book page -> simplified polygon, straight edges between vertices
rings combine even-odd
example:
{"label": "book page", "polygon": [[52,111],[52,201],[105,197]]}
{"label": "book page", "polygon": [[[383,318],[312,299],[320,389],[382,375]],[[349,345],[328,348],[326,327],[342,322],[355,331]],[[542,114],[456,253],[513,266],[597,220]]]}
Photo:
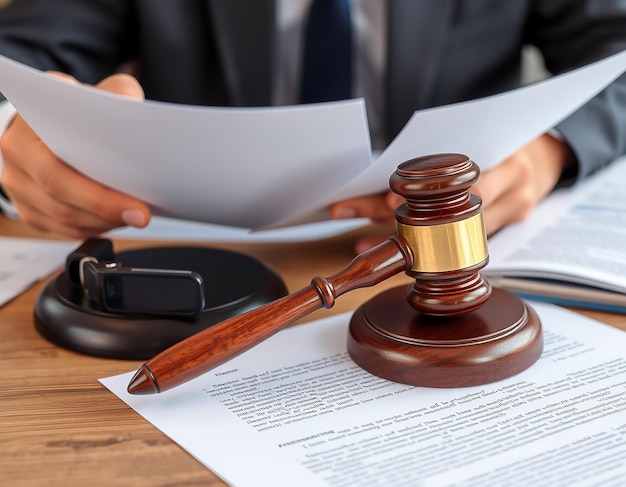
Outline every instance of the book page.
{"label": "book page", "polygon": [[525,221],[504,229],[489,240],[490,261],[484,275],[524,276],[550,278],[592,285],[619,292],[626,292],[626,199],[623,195],[626,182],[626,158],[621,158],[576,186],[562,190],[552,195],[536,209]]}
{"label": "book page", "polygon": [[266,485],[290,487],[366,485],[371,486],[491,486],[618,485],[626,475],[626,356],[626,333],[568,311],[550,305],[534,305],[544,325],[545,351],[537,363],[514,377],[481,386],[453,389],[434,389],[404,385],[378,378],[355,365],[345,351],[349,313],[286,329],[242,355],[196,379],[157,396],[132,396],[125,391],[133,372],[100,380],[104,385],[228,483],[238,487]]}

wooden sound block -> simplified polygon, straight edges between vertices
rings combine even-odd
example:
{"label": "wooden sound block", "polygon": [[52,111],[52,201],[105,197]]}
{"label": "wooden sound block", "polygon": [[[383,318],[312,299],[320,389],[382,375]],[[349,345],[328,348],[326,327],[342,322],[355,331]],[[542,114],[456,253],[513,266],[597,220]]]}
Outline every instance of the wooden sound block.
{"label": "wooden sound block", "polygon": [[535,362],[542,353],[543,343],[540,321],[533,309],[516,296],[505,290],[494,288],[488,300],[477,310],[450,317],[431,316],[416,311],[407,301],[407,287],[401,286],[379,294],[358,308],[351,319],[348,338],[348,352],[355,363],[376,376],[409,385],[443,388],[472,386],[488,383],[509,377],[523,371]]}

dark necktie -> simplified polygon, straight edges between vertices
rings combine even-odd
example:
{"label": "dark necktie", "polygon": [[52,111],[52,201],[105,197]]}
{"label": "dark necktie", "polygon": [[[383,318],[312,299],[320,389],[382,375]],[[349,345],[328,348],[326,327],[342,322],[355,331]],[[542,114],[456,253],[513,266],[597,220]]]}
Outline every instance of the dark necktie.
{"label": "dark necktie", "polygon": [[349,0],[314,0],[310,8],[305,24],[302,77],[300,98],[302,103],[309,103],[347,99],[351,97],[352,77],[352,35]]}

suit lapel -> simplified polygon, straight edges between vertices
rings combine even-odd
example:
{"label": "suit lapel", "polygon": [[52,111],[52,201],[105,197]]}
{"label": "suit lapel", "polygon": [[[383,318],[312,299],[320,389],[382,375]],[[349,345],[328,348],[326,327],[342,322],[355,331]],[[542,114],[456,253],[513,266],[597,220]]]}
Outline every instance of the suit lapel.
{"label": "suit lapel", "polygon": [[252,106],[269,105],[271,101],[274,67],[275,0],[207,0],[216,34],[217,46],[232,100],[234,106]]}
{"label": "suit lapel", "polygon": [[403,127],[416,109],[423,107],[430,93],[443,37],[452,11],[453,0],[389,0],[388,24],[389,28],[387,83],[387,98],[388,104],[387,123],[389,139],[393,138]]}
{"label": "suit lapel", "polygon": [[[387,83],[387,98],[388,102],[387,125],[390,138],[395,136],[402,128],[416,109],[423,107],[431,91],[438,57],[447,23],[452,12],[453,0],[389,0],[389,29]],[[250,106],[269,105],[271,101],[274,68],[275,0],[207,0],[216,33],[217,45],[222,61],[233,104],[237,106]]]}

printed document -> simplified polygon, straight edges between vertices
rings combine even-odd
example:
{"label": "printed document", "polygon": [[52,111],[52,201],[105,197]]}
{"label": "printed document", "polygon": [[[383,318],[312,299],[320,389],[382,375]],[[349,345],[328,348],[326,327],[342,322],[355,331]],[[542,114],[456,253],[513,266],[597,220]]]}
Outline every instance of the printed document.
{"label": "printed document", "polygon": [[533,304],[544,326],[544,351],[541,358],[527,370],[511,378],[480,386],[452,389],[438,389],[408,386],[375,377],[354,364],[345,350],[349,313],[285,329],[256,347],[200,377],[159,395],[131,396],[125,390],[134,372],[100,380],[106,387],[229,484],[236,487],[384,486],[405,487],[428,486],[464,486],[553,487],[557,485],[619,487],[626,476],[626,333],[552,305]]}

